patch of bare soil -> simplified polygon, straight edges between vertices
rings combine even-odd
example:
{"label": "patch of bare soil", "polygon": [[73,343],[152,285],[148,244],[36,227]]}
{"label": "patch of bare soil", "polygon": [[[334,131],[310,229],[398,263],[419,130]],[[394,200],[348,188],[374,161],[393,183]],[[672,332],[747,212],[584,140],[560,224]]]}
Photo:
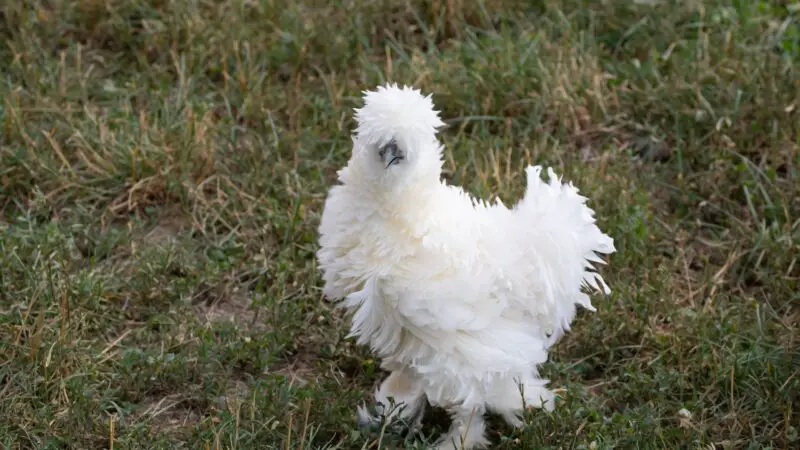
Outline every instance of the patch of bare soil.
{"label": "patch of bare soil", "polygon": [[190,227],[189,219],[177,213],[168,213],[159,218],[156,224],[141,237],[141,241],[150,245],[156,245],[164,243],[168,241],[177,235]]}
{"label": "patch of bare soil", "polygon": [[246,402],[251,394],[251,389],[246,382],[236,379],[231,380],[225,392],[225,394],[216,398],[217,407],[228,410],[231,414],[235,414],[240,405]]}
{"label": "patch of bare soil", "polygon": [[195,296],[194,309],[197,317],[208,324],[231,322],[239,328],[249,331],[264,331],[266,327],[263,321],[259,319],[257,312],[252,306],[252,299],[247,293],[228,286],[203,287]]}
{"label": "patch of bare soil", "polygon": [[287,378],[291,385],[303,386],[316,377],[315,366],[316,356],[312,350],[301,348],[287,360],[271,370],[271,373],[277,374]]}
{"label": "patch of bare soil", "polygon": [[141,419],[147,421],[151,432],[156,433],[166,433],[170,434],[185,433],[190,433],[193,428],[200,422],[201,416],[195,411],[183,404],[183,401],[175,396],[169,396],[149,402],[144,405],[142,411],[137,415]]}

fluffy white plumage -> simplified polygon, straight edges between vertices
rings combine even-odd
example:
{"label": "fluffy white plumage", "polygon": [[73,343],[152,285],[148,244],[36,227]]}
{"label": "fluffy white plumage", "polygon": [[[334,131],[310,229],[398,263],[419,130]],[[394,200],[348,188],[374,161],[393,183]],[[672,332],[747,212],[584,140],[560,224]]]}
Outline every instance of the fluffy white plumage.
{"label": "fluffy white plumage", "polygon": [[[430,98],[411,88],[389,84],[365,93],[365,105],[356,111],[357,125],[350,162],[338,172],[340,184],[331,188],[321,220],[318,258],[325,282],[324,296],[339,301],[352,315],[352,333],[360,344],[369,345],[381,360],[381,367],[391,372],[374,395],[389,416],[419,421],[425,402],[448,409],[454,419],[450,432],[440,441],[439,448],[473,448],[485,446],[483,414],[489,409],[502,415],[510,424],[519,425],[524,406],[553,408],[554,395],[539,376],[537,366],[546,361],[548,348],[569,329],[578,305],[594,311],[584,285],[606,293],[610,292],[602,277],[594,271],[593,263],[603,263],[596,253],[614,253],[614,241],[596,226],[593,212],[573,184],[565,184],[548,168],[549,181],[541,180],[541,166],[527,167],[527,188],[523,199],[513,208],[473,199],[460,188],[441,182],[442,148],[435,134],[443,124]],[[373,420],[364,408],[358,408],[361,422]],[[388,412],[390,399],[404,407]]]}

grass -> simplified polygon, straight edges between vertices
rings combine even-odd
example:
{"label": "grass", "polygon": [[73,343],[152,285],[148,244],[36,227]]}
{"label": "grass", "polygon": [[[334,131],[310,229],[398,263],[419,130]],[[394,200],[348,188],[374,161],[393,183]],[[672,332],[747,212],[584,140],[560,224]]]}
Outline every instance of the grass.
{"label": "grass", "polygon": [[[800,443],[800,20],[797,3],[757,1],[593,1],[435,0],[412,2],[189,0],[33,0],[0,6],[0,338],[0,442],[4,448],[74,449],[373,448],[404,444],[400,436],[357,430],[354,408],[383,376],[368,351],[346,339],[348,321],[323,300],[314,256],[318,219],[326,193],[349,154],[349,135],[361,91],[389,79],[431,92],[446,121],[446,177],[477,195],[514,202],[523,190],[525,163],[550,164],[580,186],[619,248],[603,274],[615,290],[593,314],[583,313],[543,369],[565,397],[553,414],[531,411],[521,432],[493,423],[491,438],[498,448],[796,448]],[[425,436],[408,438],[404,445],[420,448],[437,430],[435,417]]]}

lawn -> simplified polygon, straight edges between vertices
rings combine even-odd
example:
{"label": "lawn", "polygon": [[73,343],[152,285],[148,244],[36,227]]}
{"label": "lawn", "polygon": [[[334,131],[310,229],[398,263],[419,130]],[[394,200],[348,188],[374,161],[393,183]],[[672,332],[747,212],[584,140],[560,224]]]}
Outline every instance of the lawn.
{"label": "lawn", "polygon": [[614,295],[595,299],[596,313],[582,312],[542,369],[563,396],[554,413],[531,410],[521,431],[492,420],[489,434],[496,448],[788,449],[800,446],[800,4],[785,1],[521,0],[334,1],[244,0],[8,0],[0,8],[0,441],[7,449],[299,449],[424,448],[448,423],[435,411],[420,436],[357,429],[354,412],[384,375],[368,350],[347,339],[348,319],[321,296],[316,230],[326,193],[349,156],[353,115],[363,91],[387,80],[416,86],[431,94],[448,126],[441,135],[446,147],[445,178],[479,196],[513,204],[523,191],[525,164],[550,165],[580,187],[619,250],[601,270]]}

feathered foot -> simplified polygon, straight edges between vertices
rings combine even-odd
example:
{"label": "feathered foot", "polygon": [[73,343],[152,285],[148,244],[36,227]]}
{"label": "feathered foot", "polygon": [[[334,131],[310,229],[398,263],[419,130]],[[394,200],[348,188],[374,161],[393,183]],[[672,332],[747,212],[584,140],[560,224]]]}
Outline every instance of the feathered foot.
{"label": "feathered foot", "polygon": [[484,412],[483,408],[474,408],[472,409],[460,408],[455,410],[451,410],[452,420],[451,426],[447,433],[436,444],[436,450],[469,450],[486,448],[490,443],[485,436],[485,429]]}
{"label": "feathered foot", "polygon": [[366,405],[358,406],[357,411],[357,419],[359,426],[366,428],[378,427],[385,421],[390,424],[396,421],[410,430],[414,430],[419,427],[424,413],[425,397],[421,388],[412,375],[401,370],[392,372],[382,383],[380,387],[375,391],[374,396],[376,403],[372,411]]}
{"label": "feathered foot", "polygon": [[489,409],[497,413],[511,426],[519,429],[523,424],[522,417],[527,409],[535,408],[550,411],[554,410],[556,394],[546,387],[548,380],[531,377],[521,383],[516,380],[495,391]]}

